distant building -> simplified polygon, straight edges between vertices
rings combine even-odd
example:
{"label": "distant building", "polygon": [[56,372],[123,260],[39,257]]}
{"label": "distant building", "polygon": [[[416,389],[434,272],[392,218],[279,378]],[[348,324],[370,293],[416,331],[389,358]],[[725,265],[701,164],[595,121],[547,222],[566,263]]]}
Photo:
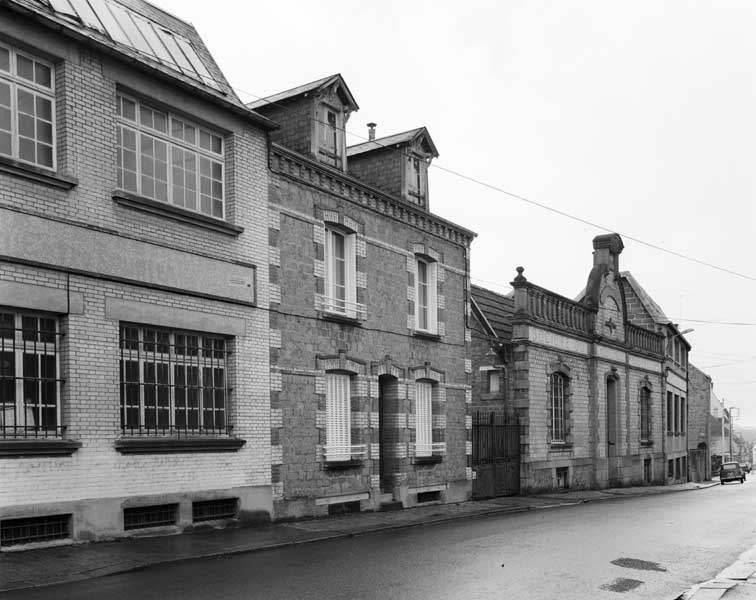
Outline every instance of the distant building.
{"label": "distant building", "polygon": [[[486,473],[487,480],[500,482],[505,475],[488,473],[490,464],[499,464],[499,469],[512,470],[507,418],[514,415],[519,432],[519,491],[525,493],[567,488],[601,488],[628,485],[657,484],[684,477],[687,457],[667,458],[667,420],[672,419],[671,431],[685,440],[685,405],[679,399],[685,392],[684,377],[675,402],[664,402],[672,388],[665,371],[667,338],[642,306],[648,298],[629,273],[619,271],[619,256],[624,246],[619,234],[594,237],[593,265],[585,292],[576,301],[537,286],[524,277],[523,269],[518,267],[511,296],[503,296],[473,287],[473,373],[478,379],[473,386],[475,411],[504,414],[503,440],[480,450],[489,456],[474,456],[475,469]],[[477,449],[479,439],[490,427],[473,427],[473,446]],[[476,485],[478,495],[492,495],[485,485]],[[675,470],[672,477],[668,477],[670,459]]]}
{"label": "distant building", "polygon": [[688,427],[689,481],[701,481],[710,479],[712,475],[711,464],[711,454],[714,450],[710,431],[712,378],[690,363],[688,369]]}
{"label": "distant building", "polygon": [[270,137],[270,217],[268,229],[271,297],[271,409],[272,473],[276,518],[283,518],[466,500],[470,494],[470,417],[468,301],[469,248],[474,234],[429,212],[428,165],[438,152],[425,127],[375,140],[373,124],[368,142],[346,148],[344,127],[357,104],[341,75],[333,75],[250,104],[250,108],[282,124]]}
{"label": "distant building", "polygon": [[0,544],[4,547],[44,541],[100,539],[222,524],[232,520],[268,520],[273,510],[270,469],[268,302],[267,133],[274,124],[241,104],[192,26],[142,0],[80,3],[10,0],[0,7],[0,381]]}

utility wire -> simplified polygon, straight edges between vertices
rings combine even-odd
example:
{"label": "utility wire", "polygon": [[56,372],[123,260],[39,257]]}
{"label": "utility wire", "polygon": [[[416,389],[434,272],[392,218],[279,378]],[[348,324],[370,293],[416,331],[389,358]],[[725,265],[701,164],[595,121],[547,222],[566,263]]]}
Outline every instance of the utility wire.
{"label": "utility wire", "polygon": [[[460,179],[497,192],[577,222],[611,233],[618,233],[624,238],[658,251],[750,281],[756,281],[756,277],[738,272],[734,270],[711,263],[652,243],[583,218],[525,197],[456,170],[436,164],[431,164],[430,166],[452,175]],[[375,140],[370,140],[363,135],[348,131],[344,128],[337,129],[365,141],[371,141],[380,147],[396,151],[400,151],[392,146],[386,146]],[[276,106],[283,107],[281,103],[269,101],[248,91],[232,86],[234,90]],[[316,118],[311,118],[314,122],[329,125]]]}

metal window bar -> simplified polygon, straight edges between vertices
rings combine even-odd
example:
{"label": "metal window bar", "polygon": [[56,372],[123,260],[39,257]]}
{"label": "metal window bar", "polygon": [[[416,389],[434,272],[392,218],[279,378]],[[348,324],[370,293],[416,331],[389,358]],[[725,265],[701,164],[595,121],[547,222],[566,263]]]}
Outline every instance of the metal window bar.
{"label": "metal window bar", "polygon": [[121,424],[124,435],[141,436],[166,436],[229,435],[232,428],[227,424],[226,409],[230,391],[226,382],[228,352],[226,339],[192,332],[165,330],[128,325],[121,325]]}
{"label": "metal window bar", "polygon": [[62,438],[65,428],[60,425],[60,393],[63,379],[59,377],[60,335],[57,320],[45,316],[6,312],[0,312],[0,438]]}
{"label": "metal window bar", "polygon": [[641,441],[649,441],[651,438],[651,411],[650,392],[646,388],[642,388],[641,391],[640,405],[641,415]]}
{"label": "metal window bar", "polygon": [[3,547],[70,538],[70,514],[3,520],[0,524],[0,546]]}
{"label": "metal window bar", "polygon": [[238,511],[238,498],[226,498],[206,501],[197,501],[192,503],[192,512],[193,522],[199,522],[223,519],[232,519],[237,517]]}
{"label": "metal window bar", "polygon": [[166,505],[145,506],[125,508],[123,512],[124,524],[124,530],[130,530],[154,527],[176,525],[178,504],[168,504]]}

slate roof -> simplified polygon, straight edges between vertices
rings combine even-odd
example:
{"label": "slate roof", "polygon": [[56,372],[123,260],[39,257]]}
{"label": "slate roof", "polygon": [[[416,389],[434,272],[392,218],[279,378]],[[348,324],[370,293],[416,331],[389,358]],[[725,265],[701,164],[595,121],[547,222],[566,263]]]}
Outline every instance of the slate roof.
{"label": "slate roof", "polygon": [[486,326],[491,328],[497,337],[504,340],[510,340],[512,333],[511,317],[514,315],[514,301],[512,295],[503,295],[473,284],[471,288],[473,304],[473,309],[477,311],[485,320]]}
{"label": "slate roof", "polygon": [[412,142],[421,135],[425,136],[434,157],[438,156],[437,150],[426,128],[420,127],[411,130],[354,145],[347,148],[347,156],[353,156],[378,149],[389,148],[400,145],[405,145]]}
{"label": "slate roof", "polygon": [[272,95],[248,103],[247,107],[253,110],[259,109],[271,104],[283,101],[327,86],[339,79],[341,84],[340,88],[346,96],[347,103],[352,105],[353,110],[358,110],[358,106],[354,98],[340,74],[334,74]]}
{"label": "slate roof", "polygon": [[666,316],[661,308],[637,281],[630,272],[624,271],[619,273],[624,283],[626,283],[631,287],[642,303],[656,324],[663,325],[667,325],[673,322]]}

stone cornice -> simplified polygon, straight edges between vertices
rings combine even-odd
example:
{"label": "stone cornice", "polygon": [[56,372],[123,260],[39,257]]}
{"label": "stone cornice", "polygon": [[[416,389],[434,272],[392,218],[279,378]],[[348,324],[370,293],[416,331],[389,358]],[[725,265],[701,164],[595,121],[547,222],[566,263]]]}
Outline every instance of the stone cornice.
{"label": "stone cornice", "polygon": [[425,212],[337,170],[321,164],[272,142],[269,154],[271,171],[290,178],[329,193],[435,236],[468,247],[477,234],[430,213]]}

